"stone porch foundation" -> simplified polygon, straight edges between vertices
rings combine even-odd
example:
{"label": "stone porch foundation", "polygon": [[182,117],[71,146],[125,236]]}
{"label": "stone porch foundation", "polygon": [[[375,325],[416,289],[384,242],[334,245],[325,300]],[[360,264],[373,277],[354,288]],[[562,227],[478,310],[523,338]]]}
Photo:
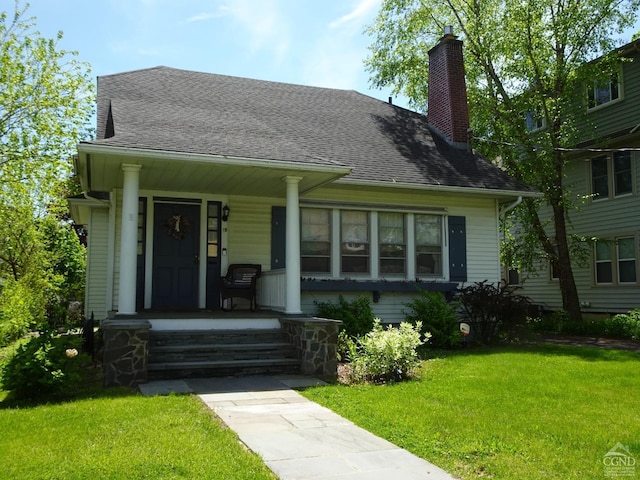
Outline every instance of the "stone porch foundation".
{"label": "stone porch foundation", "polygon": [[149,332],[151,325],[148,321],[139,319],[111,319],[103,321],[101,327],[103,334],[104,349],[103,358],[104,380],[104,386],[135,386],[148,381],[148,354]]}
{"label": "stone porch foundation", "polygon": [[310,375],[335,378],[337,374],[337,346],[339,327],[342,321],[312,317],[286,317],[279,320],[290,341],[297,349],[301,363],[301,374]]}

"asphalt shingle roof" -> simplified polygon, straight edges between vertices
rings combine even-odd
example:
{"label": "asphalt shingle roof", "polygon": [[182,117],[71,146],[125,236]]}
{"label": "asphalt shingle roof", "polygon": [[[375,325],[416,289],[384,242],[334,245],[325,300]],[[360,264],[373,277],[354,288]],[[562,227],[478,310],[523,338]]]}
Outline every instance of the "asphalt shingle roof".
{"label": "asphalt shingle roof", "polygon": [[531,191],[479,155],[453,148],[428,129],[425,116],[353,91],[304,86],[180,70],[165,66],[98,77],[98,137],[93,143],[112,146],[308,163],[350,166],[353,170],[348,179],[521,191]]}

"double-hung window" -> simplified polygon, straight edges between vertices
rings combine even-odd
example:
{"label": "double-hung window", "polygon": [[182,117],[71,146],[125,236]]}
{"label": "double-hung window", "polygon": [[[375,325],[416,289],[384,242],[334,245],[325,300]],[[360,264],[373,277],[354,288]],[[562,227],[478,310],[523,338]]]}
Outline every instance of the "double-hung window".
{"label": "double-hung window", "polygon": [[528,110],[522,113],[525,123],[525,127],[528,132],[534,132],[541,129],[545,126],[545,122],[540,109],[531,109],[533,110]]}
{"label": "double-hung window", "polygon": [[620,96],[620,90],[618,74],[614,74],[609,77],[600,78],[593,81],[593,83],[587,88],[588,102],[588,108],[592,109],[618,99]]}
{"label": "double-hung window", "polygon": [[595,249],[595,280],[596,284],[633,284],[637,283],[636,240],[634,236],[626,236],[597,242]]}
{"label": "double-hung window", "polygon": [[418,276],[440,276],[443,274],[442,249],[442,240],[443,236],[442,227],[442,216],[429,214],[415,214],[416,272]]}
{"label": "double-hung window", "polygon": [[365,211],[350,211],[346,210],[341,212],[341,272],[345,274],[368,274],[370,271],[370,257],[369,212]]}
{"label": "double-hung window", "polygon": [[614,196],[619,196],[632,193],[633,188],[632,181],[631,152],[628,151],[624,152],[615,152],[613,156]]}
{"label": "double-hung window", "polygon": [[393,212],[382,212],[378,214],[379,236],[380,273],[384,275],[389,274],[406,274],[406,243],[405,214]]}
{"label": "double-hung window", "polygon": [[419,213],[404,211],[386,211],[327,208],[311,206],[300,208],[300,245],[301,273],[336,278],[354,277],[359,278],[393,278],[407,279],[410,274],[411,278],[443,278],[447,273],[444,264],[448,258],[445,249],[445,216],[441,214]]}
{"label": "double-hung window", "polygon": [[330,273],[331,269],[331,211],[327,209],[311,208],[301,208],[301,271],[307,273]]}
{"label": "double-hung window", "polygon": [[616,152],[610,157],[606,155],[596,157],[591,159],[591,193],[595,201],[631,194],[633,191],[633,174],[631,158],[631,153],[627,151],[625,152]]}
{"label": "double-hung window", "polygon": [[637,278],[636,273],[636,260],[635,237],[624,237],[617,239],[616,243],[617,265],[617,277],[618,283],[636,283]]}
{"label": "double-hung window", "polygon": [[596,242],[595,253],[595,275],[597,284],[609,284],[613,283],[613,266],[611,246],[610,246],[609,242],[604,241]]}

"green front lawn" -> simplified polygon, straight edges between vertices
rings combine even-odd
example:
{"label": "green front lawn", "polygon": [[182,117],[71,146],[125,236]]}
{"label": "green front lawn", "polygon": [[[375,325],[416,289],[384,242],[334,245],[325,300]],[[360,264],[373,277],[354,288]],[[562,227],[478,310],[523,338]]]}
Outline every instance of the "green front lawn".
{"label": "green front lawn", "polygon": [[505,479],[569,479],[604,478],[603,456],[619,442],[628,447],[632,455],[640,461],[640,353],[569,347],[539,346],[468,351],[452,353],[425,362],[421,380],[385,386],[354,386],[334,385],[309,389],[303,392],[306,397],[331,409],[370,431],[464,479],[488,478]]}
{"label": "green front lawn", "polygon": [[107,479],[111,480],[152,479],[275,479],[259,457],[245,450],[233,432],[227,429],[197,397],[187,396],[144,397],[129,390],[113,389],[96,389],[94,397],[52,404],[13,406],[9,407],[0,402],[0,478],[21,480],[50,479]]}

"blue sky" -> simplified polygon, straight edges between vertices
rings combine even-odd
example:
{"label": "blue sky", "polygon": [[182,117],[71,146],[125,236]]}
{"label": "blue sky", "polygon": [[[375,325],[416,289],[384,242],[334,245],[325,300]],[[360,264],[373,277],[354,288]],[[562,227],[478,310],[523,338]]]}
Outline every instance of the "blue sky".
{"label": "blue sky", "polygon": [[[355,90],[386,101],[391,89],[372,89],[363,64],[371,40],[363,32],[365,26],[373,22],[382,0],[30,0],[29,14],[36,17],[37,27],[43,36],[51,38],[59,31],[63,32],[62,48],[79,52],[79,59],[90,63],[93,77],[161,65],[191,70],[306,85]],[[0,10],[12,12],[14,0],[0,0]],[[640,22],[621,36],[627,43],[632,33],[640,29]],[[397,97],[393,102],[406,107],[406,100]]]}
{"label": "blue sky", "polygon": [[[53,37],[60,29],[64,35],[61,46],[66,49],[79,51],[79,59],[90,63],[93,77],[161,65],[191,70],[299,84],[354,90],[387,101],[390,90],[370,89],[369,74],[365,71],[363,63],[370,40],[363,32],[364,27],[375,19],[382,0],[31,0],[28,13],[36,17],[38,29],[44,37]],[[4,10],[11,10],[13,0],[0,0]]]}

